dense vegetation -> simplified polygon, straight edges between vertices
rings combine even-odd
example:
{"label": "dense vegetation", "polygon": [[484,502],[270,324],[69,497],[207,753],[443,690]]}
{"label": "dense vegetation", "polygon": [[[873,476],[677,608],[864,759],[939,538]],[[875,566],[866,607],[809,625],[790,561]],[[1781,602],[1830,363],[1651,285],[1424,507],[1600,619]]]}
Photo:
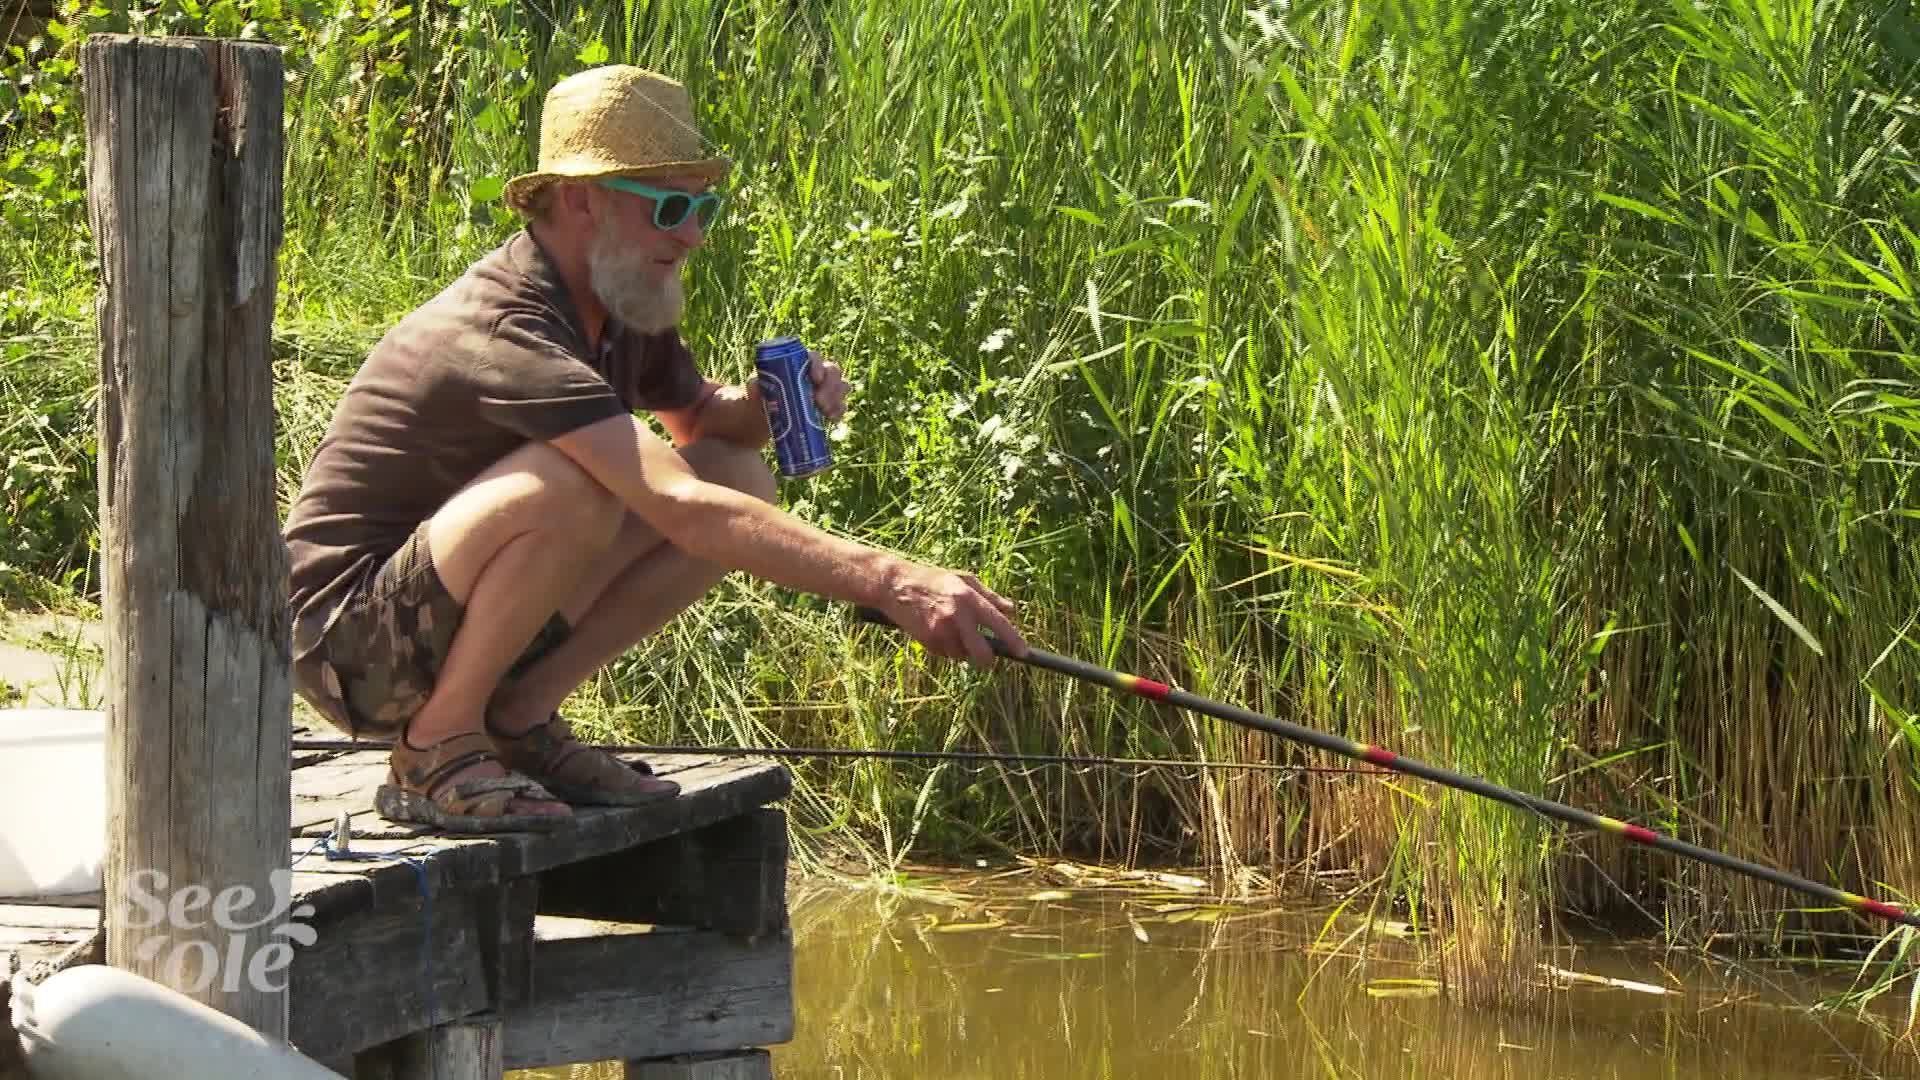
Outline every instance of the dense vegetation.
{"label": "dense vegetation", "polygon": [[[286,46],[289,150],[279,355],[283,485],[289,492],[346,376],[384,327],[516,227],[497,202],[503,179],[530,165],[540,95],[559,75],[608,59],[654,66],[688,82],[712,139],[740,162],[726,219],[695,266],[689,334],[716,372],[744,376],[753,339],[790,331],[845,361],[859,391],[832,473],[785,489],[792,510],[849,535],[967,568],[1020,599],[1035,643],[1564,799],[1853,888],[1896,895],[1920,882],[1917,463],[1916,20],[1905,0],[1398,0],[1382,3],[688,0],[557,7],[549,0],[169,0],[136,10],[79,9],[7,60],[0,341],[0,580],[19,599],[88,588],[92,536],[91,279],[76,47],[94,30],[260,36]],[[1457,935],[1456,972],[1486,986],[1526,979],[1527,928],[1559,914],[1647,915],[1679,936],[1837,924],[1744,879],[1556,833],[1499,806],[1371,776],[830,762],[801,768],[800,824],[860,847],[878,863],[999,848],[1207,861],[1237,880],[1341,869]],[[1329,764],[1268,740],[1015,668],[984,675],[933,663],[813,599],[738,580],[581,695],[599,733],[659,740],[1111,753]]]}

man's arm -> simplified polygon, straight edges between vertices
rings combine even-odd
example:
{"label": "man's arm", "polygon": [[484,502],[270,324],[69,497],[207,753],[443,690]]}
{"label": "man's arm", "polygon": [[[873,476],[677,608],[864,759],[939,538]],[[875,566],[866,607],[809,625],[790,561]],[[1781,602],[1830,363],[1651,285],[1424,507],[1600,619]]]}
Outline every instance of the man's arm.
{"label": "man's arm", "polygon": [[994,653],[978,629],[986,625],[1018,657],[1027,646],[1009,620],[1014,605],[983,587],[973,576],[937,569],[828,534],[753,496],[700,479],[673,448],[661,440],[637,417],[622,416],[605,419],[552,440],[553,444],[676,547],[706,561],[800,591],[880,609],[907,633],[936,654],[991,664]]}
{"label": "man's arm", "polygon": [[685,446],[700,438],[719,438],[752,449],[764,449],[771,437],[757,384],[750,382],[744,386],[723,385],[712,380],[705,380],[700,393],[693,404],[683,409],[658,411],[654,413],[677,446]]}

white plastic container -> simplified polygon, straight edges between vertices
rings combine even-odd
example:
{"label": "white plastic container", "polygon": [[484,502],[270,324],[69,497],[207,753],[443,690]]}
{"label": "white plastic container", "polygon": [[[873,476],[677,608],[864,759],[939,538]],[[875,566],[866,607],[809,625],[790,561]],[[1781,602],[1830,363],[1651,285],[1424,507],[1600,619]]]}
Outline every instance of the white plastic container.
{"label": "white plastic container", "polygon": [[101,965],[81,965],[58,972],[39,985],[16,988],[14,1027],[22,1041],[33,1080],[145,1080],[163,1078],[193,1078],[197,1080],[341,1080],[340,1076],[285,1043],[265,1036],[237,1020],[165,986],[123,970]]}
{"label": "white plastic container", "polygon": [[88,709],[0,709],[0,898],[48,898],[100,890],[106,845],[105,713]]}

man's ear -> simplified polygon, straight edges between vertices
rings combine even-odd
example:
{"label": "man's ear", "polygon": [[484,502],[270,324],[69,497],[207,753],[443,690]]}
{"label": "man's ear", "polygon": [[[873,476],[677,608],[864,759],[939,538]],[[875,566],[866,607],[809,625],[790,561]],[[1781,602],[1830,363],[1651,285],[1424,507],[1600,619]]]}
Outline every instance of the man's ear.
{"label": "man's ear", "polygon": [[568,217],[591,219],[596,216],[598,208],[592,196],[589,185],[562,181],[555,184],[555,199]]}

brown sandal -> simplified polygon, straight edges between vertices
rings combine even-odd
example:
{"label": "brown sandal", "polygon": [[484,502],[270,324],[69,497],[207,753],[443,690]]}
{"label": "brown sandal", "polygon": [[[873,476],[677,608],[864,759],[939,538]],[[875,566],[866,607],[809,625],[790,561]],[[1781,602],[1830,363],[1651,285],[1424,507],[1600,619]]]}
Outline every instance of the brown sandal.
{"label": "brown sandal", "polygon": [[558,714],[518,736],[506,736],[489,727],[502,759],[509,767],[534,778],[566,802],[584,805],[637,806],[675,797],[681,791],[676,783],[653,776],[647,766],[627,764],[603,750],[582,743],[573,735],[567,721]]}
{"label": "brown sandal", "polygon": [[536,781],[511,769],[503,777],[478,777],[456,782],[449,779],[461,770],[482,762],[503,763],[489,736],[478,732],[451,737],[423,750],[408,745],[403,738],[395,742],[387,781],[376,792],[375,809],[389,821],[427,825],[456,833],[486,833],[552,829],[569,823],[571,814],[507,814],[506,809],[516,797],[556,802],[554,795]]}

